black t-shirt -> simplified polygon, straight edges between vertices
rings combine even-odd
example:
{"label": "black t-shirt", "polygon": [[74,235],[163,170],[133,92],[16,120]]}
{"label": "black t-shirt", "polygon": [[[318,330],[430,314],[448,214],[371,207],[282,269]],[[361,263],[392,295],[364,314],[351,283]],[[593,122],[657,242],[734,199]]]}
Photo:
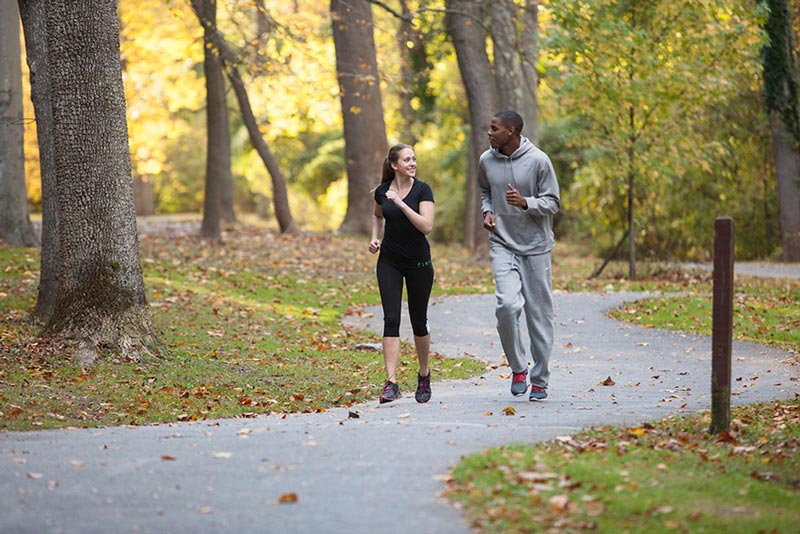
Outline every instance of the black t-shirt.
{"label": "black t-shirt", "polygon": [[[381,245],[379,261],[387,261],[399,267],[410,268],[424,267],[431,264],[430,246],[424,234],[417,229],[394,203],[386,198],[386,194],[391,184],[391,180],[380,184],[376,189],[374,196],[375,200],[381,207],[383,217],[385,221],[384,236]],[[419,204],[424,201],[434,201],[432,190],[427,183],[414,179],[411,189],[403,200],[410,208],[419,213]]]}

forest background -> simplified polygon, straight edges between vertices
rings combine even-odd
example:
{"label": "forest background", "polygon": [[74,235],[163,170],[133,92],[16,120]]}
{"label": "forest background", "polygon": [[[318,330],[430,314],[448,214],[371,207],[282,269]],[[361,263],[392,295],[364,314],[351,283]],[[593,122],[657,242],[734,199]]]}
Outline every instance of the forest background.
{"label": "forest background", "polygon": [[[639,10],[625,3],[548,1],[538,2],[537,78],[537,122],[524,130],[551,156],[561,184],[563,209],[556,224],[559,238],[592,240],[597,254],[607,254],[626,232],[627,189],[632,172],[636,177],[636,240],[640,259],[709,259],[715,217],[728,214],[737,222],[737,259],[765,258],[780,252],[781,239],[778,196],[769,124],[764,105],[761,53],[766,9],[754,2],[643,2]],[[261,132],[285,173],[291,212],[300,228],[315,231],[339,230],[348,206],[345,143],[330,10],[327,1],[217,2],[217,27],[240,60],[240,70]],[[120,0],[118,10],[131,157],[139,213],[166,214],[203,211],[206,131],[203,30],[188,1]],[[446,11],[460,2],[372,2],[375,47],[388,143],[413,143],[419,160],[418,178],[431,183],[437,199],[437,219],[432,238],[440,242],[465,242],[465,217],[478,210],[468,202],[470,122],[468,103],[454,46],[445,27]],[[235,211],[273,220],[271,181],[252,144],[229,83],[227,91]],[[42,209],[35,123],[25,122],[26,185],[33,212]],[[423,54],[409,79],[400,59],[412,42],[401,37],[406,23],[397,13],[409,13]],[[496,56],[495,40],[486,41],[489,58]],[[33,107],[26,98],[24,117],[33,117]],[[522,10],[527,1],[508,3]],[[380,168],[374,169],[374,183],[378,184]]]}

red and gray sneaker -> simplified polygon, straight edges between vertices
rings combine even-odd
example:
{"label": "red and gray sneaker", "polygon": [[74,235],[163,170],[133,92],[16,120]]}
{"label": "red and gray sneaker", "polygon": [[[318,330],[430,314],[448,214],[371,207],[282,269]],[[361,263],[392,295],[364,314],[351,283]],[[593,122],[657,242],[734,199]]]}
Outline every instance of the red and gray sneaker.
{"label": "red and gray sneaker", "polygon": [[418,374],[418,384],[417,389],[415,393],[415,398],[418,403],[425,403],[429,401],[431,397],[431,384],[430,386],[431,373],[429,369],[428,375],[424,377]]}
{"label": "red and gray sneaker", "polygon": [[515,396],[520,396],[525,394],[527,390],[527,369],[522,372],[517,373],[512,371],[511,393]]}
{"label": "red and gray sneaker", "polygon": [[397,384],[387,380],[383,388],[383,390],[379,400],[381,404],[391,402],[398,399],[402,397],[399,387]]}
{"label": "red and gray sneaker", "polygon": [[546,387],[542,387],[531,385],[531,389],[529,397],[529,401],[538,401],[543,400],[547,398],[547,394]]}

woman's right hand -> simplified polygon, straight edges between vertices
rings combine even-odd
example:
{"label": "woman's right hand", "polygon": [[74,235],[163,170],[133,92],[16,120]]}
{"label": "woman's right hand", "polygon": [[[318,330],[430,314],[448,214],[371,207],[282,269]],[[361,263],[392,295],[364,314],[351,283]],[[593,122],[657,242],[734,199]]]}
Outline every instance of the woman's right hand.
{"label": "woman's right hand", "polygon": [[373,239],[369,244],[369,251],[374,254],[380,250],[381,242],[377,239]]}

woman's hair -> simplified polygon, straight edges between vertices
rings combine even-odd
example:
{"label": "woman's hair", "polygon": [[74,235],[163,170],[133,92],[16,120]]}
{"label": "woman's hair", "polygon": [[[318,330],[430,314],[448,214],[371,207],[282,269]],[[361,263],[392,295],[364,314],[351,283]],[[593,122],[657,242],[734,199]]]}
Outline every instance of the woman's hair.
{"label": "woman's hair", "polygon": [[390,148],[387,156],[383,164],[382,178],[381,183],[384,183],[393,180],[395,176],[395,172],[391,165],[393,163],[397,163],[401,151],[405,149],[412,149],[412,147],[406,144],[396,144]]}

